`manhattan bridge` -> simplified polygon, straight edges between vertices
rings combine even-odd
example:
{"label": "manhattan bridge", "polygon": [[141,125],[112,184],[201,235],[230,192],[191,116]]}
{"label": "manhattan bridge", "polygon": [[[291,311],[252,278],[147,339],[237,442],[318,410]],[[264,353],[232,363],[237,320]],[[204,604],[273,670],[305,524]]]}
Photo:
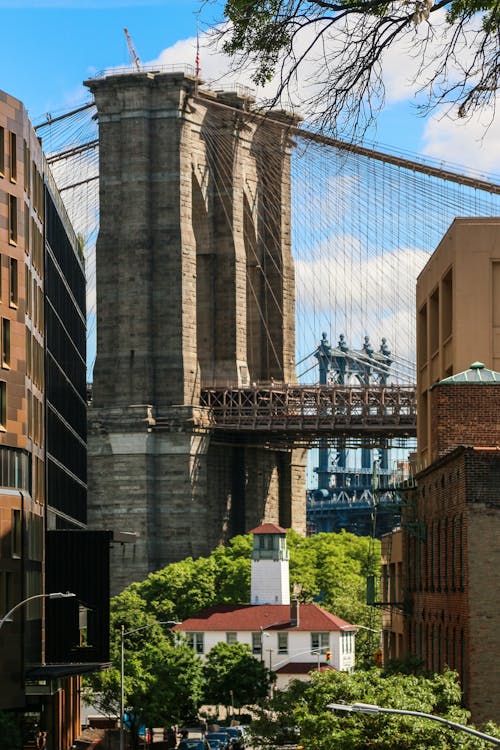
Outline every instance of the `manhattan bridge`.
{"label": "manhattan bridge", "polygon": [[[249,226],[242,229],[256,258],[247,281],[258,321],[249,330],[249,348],[255,345],[268,361],[268,376],[242,385],[216,380],[204,383],[200,402],[211,411],[210,430],[238,436],[253,430],[275,445],[312,447],[316,465],[308,494],[308,530],[337,530],[360,512],[352,530],[368,534],[366,509],[387,507],[387,531],[393,523],[395,493],[390,489],[408,475],[406,456],[416,435],[415,382],[415,279],[455,217],[500,215],[500,179],[463,172],[460,168],[379,147],[346,143],[292,123],[288,130],[291,147],[291,241],[295,270],[295,377],[284,383],[272,377],[273,361],[279,358],[268,327],[269,307],[284,304],[276,295],[272,281],[280,272],[272,252],[258,249]],[[99,145],[95,104],[91,98],[71,111],[48,114],[35,126],[72,223],[85,248],[88,288],[88,322],[89,352],[95,352],[96,307],[95,302],[95,245],[99,227]],[[218,156],[211,175],[211,190],[223,197],[231,187],[229,168],[235,141],[226,129],[205,127],[202,133],[210,153]],[[273,208],[260,210],[258,219],[262,232],[272,238],[280,219]],[[235,99],[250,111],[253,102],[251,91],[233,86]],[[265,165],[269,175],[283,167],[271,157]],[[163,429],[159,417],[153,429]],[[186,76],[194,72],[183,66]]]}

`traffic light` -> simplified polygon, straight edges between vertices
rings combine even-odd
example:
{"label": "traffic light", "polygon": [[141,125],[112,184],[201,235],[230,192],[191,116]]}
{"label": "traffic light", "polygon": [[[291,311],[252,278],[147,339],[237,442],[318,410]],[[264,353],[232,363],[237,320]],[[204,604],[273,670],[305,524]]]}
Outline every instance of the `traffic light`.
{"label": "traffic light", "polygon": [[325,654],[326,660],[327,663],[329,664],[331,660],[332,655],[331,650],[327,649]]}
{"label": "traffic light", "polygon": [[373,656],[376,666],[381,668],[383,665],[383,655],[381,650],[377,650],[373,655]]}

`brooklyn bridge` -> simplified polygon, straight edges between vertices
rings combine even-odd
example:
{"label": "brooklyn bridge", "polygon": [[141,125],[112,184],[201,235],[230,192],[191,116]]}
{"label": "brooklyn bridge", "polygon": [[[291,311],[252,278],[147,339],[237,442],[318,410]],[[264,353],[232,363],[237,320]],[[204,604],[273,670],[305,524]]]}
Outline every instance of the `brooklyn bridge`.
{"label": "brooklyn bridge", "polygon": [[500,185],[480,175],[462,174],[459,169],[373,147],[344,143],[306,129],[292,113],[274,110],[263,115],[247,89],[214,90],[200,82],[188,67],[174,69],[112,70],[85,82],[91,98],[72,112],[48,116],[37,128],[71,219],[85,244],[89,293],[88,322],[93,384],[89,423],[89,524],[131,530],[138,536],[133,554],[116,551],[114,589],[187,554],[200,555],[231,536],[268,520],[305,531],[305,463],[307,447],[331,445],[373,447],[401,445],[416,434],[414,282],[455,216],[491,216],[500,214]]}

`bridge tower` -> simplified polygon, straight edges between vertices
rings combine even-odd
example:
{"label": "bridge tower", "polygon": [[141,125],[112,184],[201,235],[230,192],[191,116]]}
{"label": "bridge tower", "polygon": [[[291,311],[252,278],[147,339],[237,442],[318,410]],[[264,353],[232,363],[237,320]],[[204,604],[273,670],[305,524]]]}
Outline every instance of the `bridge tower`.
{"label": "bridge tower", "polygon": [[262,382],[293,383],[295,379],[294,272],[290,246],[290,115],[278,111],[269,119],[251,113],[252,100],[244,93],[221,94],[198,89],[198,80],[190,74],[140,71],[85,81],[95,98],[98,112],[100,155],[100,229],[97,245],[97,355],[94,370],[93,399],[89,414],[89,525],[136,533],[136,542],[113,550],[112,592],[188,555],[201,556],[231,536],[267,522],[305,531],[305,451],[275,447],[254,436],[211,435],[207,410],[199,403],[204,386],[245,386]]}
{"label": "bridge tower", "polygon": [[[387,486],[391,476],[389,465],[389,450],[381,446],[375,451],[367,447],[351,450],[347,450],[344,438],[338,436],[333,451],[328,441],[320,441],[318,450],[317,489],[308,492],[307,512],[308,528],[315,531],[339,531],[343,528],[354,533],[368,535],[372,533],[372,515],[375,505],[379,505],[376,533],[378,537],[391,529],[394,518],[394,510],[392,506],[392,496],[381,494],[377,499],[374,495],[372,484],[376,481],[381,488]],[[345,335],[341,334],[336,347],[329,344],[324,332],[314,355],[318,361],[320,383],[325,385],[330,383],[351,384],[357,386],[386,385],[392,364],[391,353],[384,338],[377,353],[373,349],[368,336],[364,337],[362,348],[357,351],[348,347]],[[383,507],[390,498],[392,507]]]}

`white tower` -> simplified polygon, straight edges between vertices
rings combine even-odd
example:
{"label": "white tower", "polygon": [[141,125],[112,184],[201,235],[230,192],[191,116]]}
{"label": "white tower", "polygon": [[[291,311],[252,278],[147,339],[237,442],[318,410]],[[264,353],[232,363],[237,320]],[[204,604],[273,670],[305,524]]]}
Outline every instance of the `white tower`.
{"label": "white tower", "polygon": [[289,567],[289,555],[286,544],[286,530],[272,523],[267,523],[249,531],[254,535],[253,544],[251,570],[251,605],[274,604],[290,604]]}

